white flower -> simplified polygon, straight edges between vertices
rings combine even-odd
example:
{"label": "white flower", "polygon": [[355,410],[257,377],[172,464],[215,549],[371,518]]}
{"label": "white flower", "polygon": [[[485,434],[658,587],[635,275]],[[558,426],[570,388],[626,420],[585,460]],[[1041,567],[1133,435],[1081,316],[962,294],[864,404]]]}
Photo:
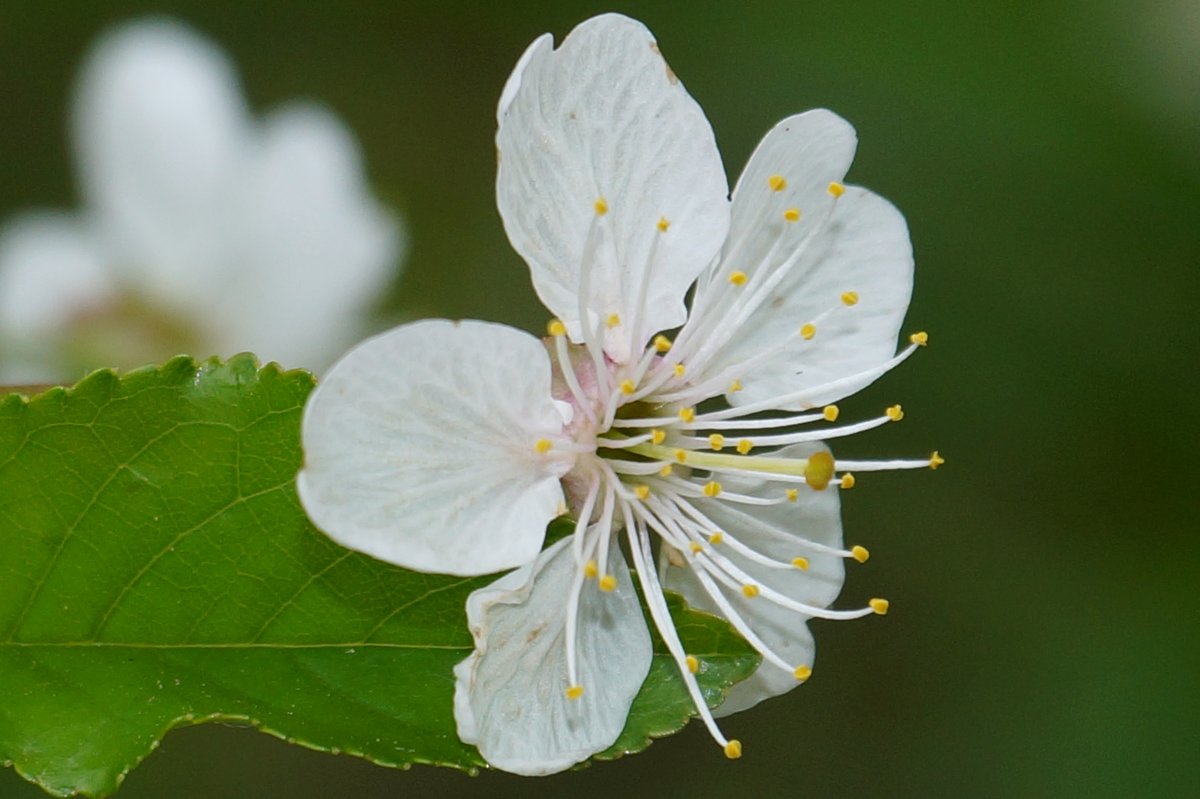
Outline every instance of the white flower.
{"label": "white flower", "polygon": [[80,213],[34,212],[12,220],[0,234],[0,377],[10,381],[60,380],[86,367],[138,364],[187,350],[201,356],[251,351],[289,366],[322,367],[362,333],[358,317],[392,274],[402,244],[396,220],[372,198],[365,185],[358,149],[350,133],[330,112],[311,104],[291,104],[257,122],[245,107],[231,63],[213,45],[176,23],[153,21],[129,24],[102,37],[87,61],[73,101],[71,122],[84,206]]}
{"label": "white flower", "polygon": [[[705,666],[682,648],[661,592],[667,588],[727,618],[764,657],[756,676],[734,688],[722,710],[742,708],[789,689],[811,674],[813,645],[804,623],[809,618],[846,619],[887,611],[883,599],[854,611],[827,609],[841,587],[844,559],[866,560],[866,549],[842,547],[836,486],[850,487],[854,471],[931,466],[941,461],[836,462],[819,439],[848,435],[901,417],[898,405],[877,419],[835,428],[836,400],[872,382],[926,342],[922,333],[897,355],[896,340],[912,286],[912,257],[905,221],[886,200],[842,182],[856,145],[853,129],[830,111],[812,111],[783,120],[759,145],[730,200],[710,126],[663,60],[647,29],[626,17],[606,15],[584,22],[554,51],[549,35],[538,39],[522,57],[500,100],[498,202],[510,240],[529,264],[537,293],[556,316],[547,341],[498,324],[433,320],[407,325],[362,343],[335,366],[309,399],[302,430],[306,459],[297,481],[301,500],[316,525],[348,547],[418,570],[474,575],[520,566],[468,600],[467,613],[476,651],[456,668],[455,712],[459,734],[496,767],[528,775],[559,771],[607,747],[617,738],[651,661],[651,643],[619,542],[623,537],[649,608],[708,729],[730,757],[740,756],[741,744],[723,736],[701,696],[694,673]],[[577,519],[574,534],[541,551],[546,523],[566,511]]]}

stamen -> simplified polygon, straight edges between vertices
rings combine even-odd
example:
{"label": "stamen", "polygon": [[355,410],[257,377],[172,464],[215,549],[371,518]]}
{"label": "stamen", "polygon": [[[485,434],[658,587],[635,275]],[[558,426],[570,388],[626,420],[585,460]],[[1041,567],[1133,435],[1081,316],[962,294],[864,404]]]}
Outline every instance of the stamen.
{"label": "stamen", "polygon": [[566,335],[566,328],[560,319],[552,319],[547,324],[547,331],[550,336],[559,337]]}
{"label": "stamen", "polygon": [[606,326],[610,329],[615,328],[621,324],[621,320],[619,314],[615,313],[611,313],[606,319]]}
{"label": "stamen", "polygon": [[793,675],[798,682],[803,682],[809,679],[812,674],[812,669],[806,665],[798,665],[793,671]]}
{"label": "stamen", "polygon": [[642,484],[635,487],[634,492],[640,500],[646,500],[650,494],[650,486]]}
{"label": "stamen", "polygon": [[576,684],[570,686],[565,690],[565,694],[568,699],[574,700],[580,698],[583,694],[583,686]]}
{"label": "stamen", "polygon": [[800,336],[806,340],[812,340],[816,333],[816,329],[814,325],[810,323],[805,323],[800,329]]}
{"label": "stamen", "polygon": [[740,391],[743,389],[743,385],[740,380],[734,379],[730,384],[728,389],[728,393],[735,393]]}
{"label": "stamen", "polygon": [[941,457],[937,451],[934,451],[931,456],[929,462],[929,467],[934,470],[936,469],[945,463],[945,459]]}
{"label": "stamen", "polygon": [[936,458],[932,457],[924,460],[895,460],[873,461],[838,461],[836,466],[840,469],[858,471],[880,471],[929,468],[936,468],[945,462],[939,456]]}
{"label": "stamen", "polygon": [[738,270],[730,274],[728,279],[731,284],[739,287],[745,285],[748,279],[747,274],[743,271]]}
{"label": "stamen", "polygon": [[754,584],[746,584],[742,586],[742,592],[745,597],[750,598],[756,598],[759,594],[760,590],[758,586]]}
{"label": "stamen", "polygon": [[827,189],[828,193],[835,198],[839,198],[844,194],[845,188],[843,184],[835,181],[830,183]]}
{"label": "stamen", "polygon": [[910,337],[910,342],[918,346],[927,346],[929,338],[928,334],[923,331],[914,333]]}
{"label": "stamen", "polygon": [[[713,739],[728,752],[733,741],[726,739],[715,722],[694,675],[688,667],[687,655],[679,639],[668,609],[654,568],[650,565],[653,561],[648,535],[636,524],[630,507],[622,505],[627,536],[637,575],[642,583],[644,596],[653,621],[669,651],[676,662],[697,712]],[[740,743],[736,748],[740,755]]]}
{"label": "stamen", "polygon": [[655,348],[659,353],[665,353],[671,348],[672,342],[665,336],[661,334],[655,336],[653,343]]}
{"label": "stamen", "polygon": [[701,415],[697,418],[706,427],[708,422],[741,417],[760,412],[772,410],[804,402],[807,398],[835,392],[851,386],[857,386],[870,381],[884,374],[897,366],[913,354],[920,345],[912,344],[889,360],[874,367],[824,383],[762,400]]}
{"label": "stamen", "polygon": [[583,572],[586,578],[591,579],[595,578],[598,573],[598,567],[595,559],[591,559],[585,564]]}
{"label": "stamen", "polygon": [[534,448],[537,453],[544,454],[550,451],[553,445],[549,439],[541,438],[535,442]]}
{"label": "stamen", "polygon": [[843,304],[847,306],[853,306],[857,304],[859,300],[859,296],[857,292],[853,291],[848,291],[841,294],[840,298]]}
{"label": "stamen", "polygon": [[878,615],[887,615],[890,605],[888,600],[880,598],[872,598],[868,604],[873,612]]}
{"label": "stamen", "polygon": [[837,420],[840,411],[837,405],[833,405],[832,404],[824,407],[822,414],[826,421],[833,422]]}
{"label": "stamen", "polygon": [[724,745],[723,750],[726,757],[732,760],[740,759],[743,753],[741,741],[735,739],[731,739]]}
{"label": "stamen", "polygon": [[703,490],[704,495],[711,498],[717,497],[721,492],[722,488],[719,482],[711,481],[704,485]]}
{"label": "stamen", "polygon": [[622,380],[619,387],[622,393],[629,395],[633,394],[636,390],[636,386],[633,380],[627,378]]}
{"label": "stamen", "polygon": [[724,436],[718,433],[713,433],[708,437],[709,447],[715,451],[719,451],[724,447],[725,441]]}
{"label": "stamen", "polygon": [[739,440],[736,449],[739,454],[746,455],[753,449],[753,442],[749,439],[744,438]]}
{"label": "stamen", "polygon": [[594,208],[596,215],[601,216],[605,215],[609,209],[607,202],[602,196],[596,199],[594,204]]}
{"label": "stamen", "polygon": [[869,559],[870,553],[866,548],[860,545],[856,545],[851,548],[850,552],[853,559],[860,563],[865,563]]}
{"label": "stamen", "polygon": [[787,180],[782,176],[777,174],[769,177],[768,180],[768,184],[771,190],[775,192],[781,192],[787,185]]}
{"label": "stamen", "polygon": [[800,209],[796,208],[790,208],[784,211],[784,219],[789,222],[793,223],[799,220],[801,215]]}
{"label": "stamen", "polygon": [[584,560],[584,539],[599,492],[601,480],[599,475],[594,476],[577,518],[573,534],[572,548],[576,564],[582,564]]}
{"label": "stamen", "polygon": [[697,673],[699,669],[699,661],[694,655],[687,655],[685,660],[688,671],[693,674]]}
{"label": "stamen", "polygon": [[685,423],[690,423],[694,421],[696,416],[695,407],[686,407],[680,409],[678,413],[679,418]]}
{"label": "stamen", "polygon": [[799,570],[806,571],[811,567],[808,559],[803,557],[797,557],[792,560],[792,565]]}
{"label": "stamen", "polygon": [[901,405],[897,404],[889,407],[885,411],[887,418],[893,421],[899,421],[903,419],[904,415]]}
{"label": "stamen", "polygon": [[852,473],[848,472],[843,474],[838,482],[840,488],[845,490],[852,489],[856,483],[856,478]]}
{"label": "stamen", "polygon": [[567,340],[565,334],[565,327],[555,319],[551,326],[556,322],[563,328],[564,335],[554,335],[555,353],[560,371],[578,407],[582,408],[585,415],[593,425],[596,421],[596,416],[592,406],[592,402],[584,392],[572,365],[567,347]]}
{"label": "stamen", "polygon": [[660,216],[659,220],[657,224],[657,228],[661,233],[665,233],[670,227],[670,223],[668,219],[664,216]]}
{"label": "stamen", "polygon": [[600,578],[598,585],[601,591],[607,592],[611,592],[615,590],[617,586],[617,581],[614,575],[610,574],[607,574]]}
{"label": "stamen", "polygon": [[788,501],[793,503],[798,501],[798,489],[792,488],[786,489],[786,497]]}

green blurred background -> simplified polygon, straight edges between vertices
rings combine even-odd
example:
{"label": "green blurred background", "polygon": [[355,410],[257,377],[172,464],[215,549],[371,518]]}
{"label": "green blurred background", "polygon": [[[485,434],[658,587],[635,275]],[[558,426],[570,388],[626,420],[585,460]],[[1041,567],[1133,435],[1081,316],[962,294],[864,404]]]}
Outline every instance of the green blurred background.
{"label": "green blurred background", "polygon": [[[939,471],[868,476],[844,500],[848,539],[871,547],[871,563],[850,571],[844,603],[882,594],[894,603],[887,619],[817,624],[818,673],[805,687],[726,723],[747,747],[741,762],[727,762],[698,725],[634,758],[534,781],[491,772],[475,778],[425,766],[403,773],[293,747],[249,730],[210,726],[175,732],[126,782],[120,797],[671,796],[1200,796],[1200,642],[1196,596],[1198,470],[1196,305],[1200,292],[1200,8],[1194,0],[1157,3],[1071,2],[667,3],[241,3],[54,3],[5,0],[0,9],[0,216],[33,206],[77,205],[64,121],[69,90],[89,41],[108,24],[148,11],[169,12],[211,37],[234,57],[256,110],[302,95],[330,104],[359,136],[376,191],[403,211],[411,237],[407,267],[384,306],[390,320],[430,315],[480,317],[540,330],[545,316],[504,236],[493,204],[495,99],[515,59],[539,32],[565,35],[575,23],[601,10],[622,10],[649,24],[671,64],[711,118],[732,180],[762,133],[787,113],[826,105],[856,124],[861,148],[850,178],[888,196],[907,214],[917,254],[918,278],[908,328],[930,330],[931,347],[843,409],[860,415],[902,401],[909,418],[840,446],[848,456],[919,456],[938,447],[950,462]],[[40,796],[8,769],[0,770],[0,798]]]}

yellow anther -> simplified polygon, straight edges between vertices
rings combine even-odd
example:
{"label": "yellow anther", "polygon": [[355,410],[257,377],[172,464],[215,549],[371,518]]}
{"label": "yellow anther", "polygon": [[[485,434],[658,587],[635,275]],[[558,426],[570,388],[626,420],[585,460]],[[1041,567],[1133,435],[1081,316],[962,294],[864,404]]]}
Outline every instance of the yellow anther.
{"label": "yellow anther", "polygon": [[661,216],[657,223],[657,227],[660,232],[666,232],[670,225],[670,223],[665,216]]}
{"label": "yellow anther", "polygon": [[666,433],[660,428],[656,428],[651,433],[651,442],[658,445],[663,443],[666,437]]}
{"label": "yellow anther", "polygon": [[746,455],[753,449],[753,442],[749,439],[741,439],[736,446],[737,451],[739,454]]}
{"label": "yellow anther", "polygon": [[799,665],[794,669],[793,674],[796,680],[803,682],[810,678],[812,674],[812,669],[806,665]]}
{"label": "yellow anther", "polygon": [[721,492],[722,488],[719,482],[715,481],[710,481],[703,486],[703,492],[705,496],[712,498],[717,497]]}
{"label": "yellow anther", "polygon": [[914,333],[910,337],[910,342],[919,346],[926,346],[928,343],[929,337],[927,333],[923,331]]}
{"label": "yellow anther", "polygon": [[673,370],[676,377],[681,377],[685,374],[686,368],[683,363],[678,363],[674,365]]}
{"label": "yellow anther", "polygon": [[843,184],[835,181],[830,183],[826,190],[834,197],[837,198],[844,194],[845,188]]}
{"label": "yellow anther", "polygon": [[659,470],[658,474],[663,477],[667,477],[671,475],[673,471],[673,467],[669,464],[664,464]]}
{"label": "yellow anther", "polygon": [[759,586],[750,583],[742,585],[742,592],[745,597],[750,598],[754,598],[758,596],[760,592]]}
{"label": "yellow anther", "polygon": [[708,539],[710,544],[715,546],[721,544],[723,541],[723,534],[721,531],[717,531],[710,534]]}
{"label": "yellow anther", "polygon": [[851,473],[845,472],[840,479],[840,487],[843,489],[850,489],[854,487],[856,483],[856,477]]}
{"label": "yellow anther", "polygon": [[676,460],[680,463],[685,463],[687,459],[688,454],[686,450],[680,448],[674,451],[674,456]]}
{"label": "yellow anther", "polygon": [[598,573],[598,566],[596,561],[593,559],[587,562],[583,568],[583,572],[586,578],[595,578]]}
{"label": "yellow anther", "polygon": [[690,549],[693,554],[698,554],[703,551],[702,545],[697,542],[691,542]]}
{"label": "yellow anther", "polygon": [[662,334],[658,334],[654,339],[653,342],[656,349],[659,353],[664,353],[668,351],[672,345],[672,341]]}
{"label": "yellow anther", "polygon": [[540,454],[546,454],[552,447],[552,443],[549,439],[541,438],[536,441],[534,447],[535,451]]}
{"label": "yellow anther", "polygon": [[748,278],[747,274],[745,272],[738,270],[731,273],[728,279],[730,283],[736,286],[742,286],[747,282]]}
{"label": "yellow anther", "polygon": [[595,213],[599,216],[603,216],[607,213],[609,208],[608,204],[604,198],[601,197],[596,199],[594,206]]}
{"label": "yellow anther", "polygon": [[601,591],[610,592],[614,591],[617,586],[617,581],[614,575],[608,574],[600,578],[598,584]]}
{"label": "yellow anther", "polygon": [[794,567],[801,570],[808,570],[810,565],[808,559],[803,557],[794,557],[791,562]]}
{"label": "yellow anther", "polygon": [[580,698],[583,693],[583,687],[580,685],[572,685],[565,690],[566,698],[574,700]]}
{"label": "yellow anther", "polygon": [[815,336],[816,330],[815,326],[810,323],[806,323],[800,328],[800,336],[806,340],[810,340]]}
{"label": "yellow anther", "polygon": [[742,757],[742,746],[740,741],[736,739],[730,739],[725,745],[723,749],[725,756],[729,759],[738,759]]}
{"label": "yellow anther", "polygon": [[606,322],[606,326],[610,329],[615,328],[621,324],[621,320],[619,314],[613,313],[607,317]]}
{"label": "yellow anther", "polygon": [[632,379],[626,378],[620,382],[620,389],[623,394],[630,395],[636,392],[636,385]]}
{"label": "yellow anther", "polygon": [[826,421],[833,422],[838,418],[840,411],[837,405],[828,405],[823,408],[822,413]]}
{"label": "yellow anther", "polygon": [[843,304],[847,306],[853,306],[857,304],[859,300],[859,296],[857,292],[853,291],[848,291],[841,294],[840,298]]}
{"label": "yellow anther", "polygon": [[551,319],[547,325],[547,331],[549,335],[556,337],[562,336],[566,334],[566,326],[558,319]]}
{"label": "yellow anther", "polygon": [[794,502],[798,501],[798,497],[799,493],[797,488],[790,488],[786,490],[786,497],[789,502]]}
{"label": "yellow anther", "polygon": [[789,222],[797,222],[802,214],[798,208],[790,208],[784,211],[784,219]]}
{"label": "yellow anther", "polygon": [[806,483],[815,490],[823,490],[827,487],[833,476],[835,466],[833,457],[829,452],[820,451],[811,455],[808,459],[804,475]]}
{"label": "yellow anther", "polygon": [[695,656],[687,655],[685,661],[689,672],[693,674],[697,673],[699,669],[699,661]]}
{"label": "yellow anther", "polygon": [[717,433],[715,433],[710,435],[708,439],[710,448],[715,451],[719,451],[724,447],[725,441],[724,436]]}
{"label": "yellow anther", "polygon": [[744,386],[743,385],[740,380],[734,379],[730,384],[728,391],[730,393],[735,393],[742,390]]}
{"label": "yellow anther", "polygon": [[679,418],[686,423],[690,423],[694,421],[695,417],[695,410],[692,406],[679,409],[678,414]]}
{"label": "yellow anther", "polygon": [[930,458],[930,468],[936,470],[937,468],[945,463],[945,459],[939,455],[938,451],[934,451]]}
{"label": "yellow anther", "polygon": [[905,417],[901,405],[898,404],[888,407],[885,411],[886,416],[892,421],[899,421]]}
{"label": "yellow anther", "polygon": [[646,500],[650,494],[650,487],[643,484],[635,487],[634,492],[640,500]]}
{"label": "yellow anther", "polygon": [[768,184],[772,191],[777,192],[781,191],[787,187],[787,180],[782,176],[777,174],[769,177],[768,180]]}
{"label": "yellow anther", "polygon": [[878,615],[887,615],[890,605],[888,600],[880,598],[872,598],[868,603],[873,612]]}
{"label": "yellow anther", "polygon": [[860,545],[854,545],[851,550],[851,554],[852,558],[860,563],[866,563],[870,556],[869,550]]}

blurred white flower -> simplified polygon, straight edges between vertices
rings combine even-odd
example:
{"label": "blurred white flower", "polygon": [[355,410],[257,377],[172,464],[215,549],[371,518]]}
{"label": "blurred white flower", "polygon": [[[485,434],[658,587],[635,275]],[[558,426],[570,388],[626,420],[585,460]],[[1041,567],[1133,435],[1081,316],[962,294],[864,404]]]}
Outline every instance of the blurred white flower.
{"label": "blurred white flower", "polygon": [[207,40],[171,21],[138,21],[103,35],[87,60],[71,108],[72,136],[83,202],[80,212],[33,211],[9,221],[0,232],[0,380],[15,382],[57,381],[78,376],[84,368],[137,365],[184,352],[200,357],[250,351],[288,367],[321,368],[363,332],[363,312],[392,277],[403,247],[399,221],[373,198],[366,185],[359,151],[350,131],[326,109],[307,103],[290,104],[257,121],[246,108],[231,61]]}
{"label": "blurred white flower", "polygon": [[[663,595],[664,587],[727,619],[764,658],[756,674],[732,689],[721,711],[732,712],[788,690],[811,676],[814,645],[805,625],[808,618],[849,619],[888,611],[882,598],[850,610],[829,610],[842,585],[844,560],[866,561],[865,548],[843,546],[837,488],[853,486],[853,471],[937,467],[941,457],[896,461],[836,461],[822,441],[900,420],[899,405],[863,422],[833,427],[837,401],[876,380],[928,341],[920,332],[898,353],[897,339],[911,292],[913,261],[906,222],[890,203],[865,189],[842,184],[857,145],[851,125],[829,111],[815,110],[787,118],[766,134],[731,197],[709,123],[663,60],[649,31],[626,17],[606,14],[579,25],[556,50],[547,34],[529,47],[501,95],[499,111],[497,197],[509,240],[529,265],[537,292],[554,315],[546,342],[501,324],[431,320],[403,326],[360,344],[333,367],[309,398],[302,429],[306,463],[297,480],[300,498],[314,523],[341,544],[410,569],[468,575],[520,567],[470,596],[466,612],[476,651],[456,667],[455,714],[459,735],[496,767],[526,775],[562,770],[614,744],[651,664],[651,641],[626,557],[632,558],[647,608],[712,736],[730,758],[741,756],[741,743],[724,737],[694,676],[708,666],[683,646]],[[546,523],[565,512],[577,519],[574,533],[542,551]]]}

